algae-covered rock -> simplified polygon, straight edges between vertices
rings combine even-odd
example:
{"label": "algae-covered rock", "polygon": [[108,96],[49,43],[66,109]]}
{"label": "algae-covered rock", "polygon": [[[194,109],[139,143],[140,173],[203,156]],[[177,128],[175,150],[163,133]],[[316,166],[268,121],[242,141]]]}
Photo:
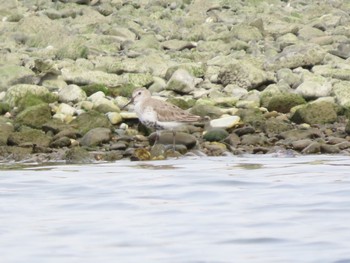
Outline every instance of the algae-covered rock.
{"label": "algae-covered rock", "polygon": [[35,75],[35,73],[31,70],[27,68],[22,66],[12,65],[2,65],[4,66],[0,66],[0,92],[2,91],[6,91],[9,87],[18,83],[25,83],[30,84],[34,83]]}
{"label": "algae-covered rock", "polygon": [[309,67],[320,64],[323,60],[326,53],[326,51],[318,45],[314,44],[310,44],[300,44],[292,45],[287,47],[279,54],[272,58],[268,58],[265,64],[265,68],[269,70],[278,70],[282,68],[291,68],[291,69],[299,67]]}
{"label": "algae-covered rock", "polygon": [[[196,144],[197,142],[196,138],[192,135],[187,133],[181,132],[176,132],[175,137],[175,143],[184,145],[189,149],[193,148]],[[159,137],[158,143],[163,144],[167,144],[172,145],[173,143],[173,133],[171,132],[162,132]],[[152,133],[149,137],[150,142],[152,145],[155,141],[156,137],[156,133]]]}
{"label": "algae-covered rock", "polygon": [[85,149],[81,147],[73,147],[66,152],[64,157],[66,161],[66,163],[71,164],[83,164],[92,163],[93,161],[88,151]]}
{"label": "algae-covered rock", "polygon": [[259,109],[249,108],[251,109],[241,109],[236,113],[241,119],[243,123],[248,124],[249,124],[256,129],[260,129],[260,130],[264,128],[266,120],[262,113]]}
{"label": "algae-covered rock", "polygon": [[350,81],[342,81],[335,83],[333,87],[333,95],[335,96],[337,103],[341,106],[346,108],[350,108]]}
{"label": "algae-covered rock", "polygon": [[292,107],[299,105],[307,103],[306,102],[302,96],[297,94],[289,93],[284,93],[282,94],[278,94],[274,96],[270,99],[268,103],[267,108],[269,111],[275,111],[283,113],[288,113]]}
{"label": "algae-covered rock", "polygon": [[272,137],[273,136],[278,135],[283,132],[290,130],[294,127],[293,126],[291,123],[284,120],[281,120],[277,118],[270,118],[266,120],[264,130],[266,134]]}
{"label": "algae-covered rock", "polygon": [[28,107],[24,110],[20,112],[17,116],[15,120],[16,122],[17,123],[31,127],[40,129],[43,125],[51,119],[51,109],[48,104],[44,103],[41,103],[41,104],[33,106]]}
{"label": "algae-covered rock", "polygon": [[335,122],[337,119],[337,114],[335,104],[328,102],[319,102],[315,103],[310,103],[296,110],[294,114],[291,116],[291,120],[296,123],[320,124],[331,123]]}
{"label": "algae-covered rock", "polygon": [[11,145],[19,145],[17,146],[26,145],[35,145],[41,147],[48,147],[51,141],[51,137],[50,137],[43,132],[39,130],[33,129],[24,129],[24,130],[16,132],[11,133],[8,139],[8,144]]}
{"label": "algae-covered rock", "polygon": [[72,127],[75,127],[81,134],[85,134],[86,133],[90,130],[94,128],[111,128],[111,124],[107,116],[96,111],[88,111],[90,112],[83,113],[80,115],[70,123]]}
{"label": "algae-covered rock", "polygon": [[215,141],[219,142],[223,140],[229,136],[229,134],[225,129],[219,128],[213,128],[204,134],[203,139],[207,141],[211,141],[211,142]]}
{"label": "algae-covered rock", "polygon": [[249,89],[247,90],[253,89],[263,84],[275,81],[274,80],[274,76],[269,72],[264,71],[252,63],[247,61],[241,61],[235,60],[237,61],[229,61],[231,62],[220,70],[218,77],[219,81],[224,85],[234,84],[242,88]]}
{"label": "algae-covered rock", "polygon": [[217,107],[212,105],[208,105],[196,104],[195,107],[194,105],[190,111],[192,114],[201,116],[202,117],[207,117],[207,116],[212,119],[214,119],[219,117],[223,114],[222,113],[221,109]]}
{"label": "algae-covered rock", "polygon": [[7,144],[8,138],[10,135],[14,130],[13,125],[9,123],[1,122],[0,123],[0,146],[8,145]]}
{"label": "algae-covered rock", "polygon": [[180,98],[170,98],[166,100],[168,102],[177,106],[182,109],[186,110],[193,106],[195,102],[194,100],[184,100]]}
{"label": "algae-covered rock", "polygon": [[8,103],[11,107],[17,106],[19,101],[30,94],[35,95],[35,96],[40,98],[51,97],[50,93],[48,89],[42,86],[26,84],[16,84],[18,85],[11,86],[7,91],[4,100],[4,102]]}
{"label": "algae-covered rock", "polygon": [[95,93],[99,91],[103,92],[106,95],[111,95],[111,91],[110,90],[106,85],[100,84],[89,84],[91,85],[86,85],[80,88],[85,92],[87,96],[90,96]]}

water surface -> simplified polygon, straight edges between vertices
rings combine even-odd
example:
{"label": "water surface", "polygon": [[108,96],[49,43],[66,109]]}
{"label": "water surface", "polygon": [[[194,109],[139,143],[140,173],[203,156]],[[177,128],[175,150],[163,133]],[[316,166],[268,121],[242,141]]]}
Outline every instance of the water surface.
{"label": "water surface", "polygon": [[182,159],[150,162],[132,162],[125,160],[112,163],[85,165],[25,166],[19,169],[6,166],[0,172],[0,247],[1,263],[25,262],[30,263],[82,262],[86,263],[107,262],[267,262],[350,262],[350,164],[348,156],[306,156],[291,158],[260,155],[253,156]]}

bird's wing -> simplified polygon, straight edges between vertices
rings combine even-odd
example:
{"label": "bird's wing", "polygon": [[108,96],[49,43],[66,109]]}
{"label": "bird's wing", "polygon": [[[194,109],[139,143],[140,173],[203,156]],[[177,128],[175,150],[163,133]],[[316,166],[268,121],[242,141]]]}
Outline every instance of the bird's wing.
{"label": "bird's wing", "polygon": [[153,105],[156,107],[157,111],[158,121],[167,122],[167,121],[188,122],[195,122],[200,120],[201,118],[200,116],[194,115],[174,105],[167,102],[154,99],[153,100]]}

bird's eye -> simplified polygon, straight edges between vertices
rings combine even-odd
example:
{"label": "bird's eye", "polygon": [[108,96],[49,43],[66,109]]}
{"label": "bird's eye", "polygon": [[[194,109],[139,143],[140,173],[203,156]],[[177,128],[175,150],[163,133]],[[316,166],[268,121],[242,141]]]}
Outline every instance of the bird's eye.
{"label": "bird's eye", "polygon": [[139,90],[138,95],[141,95],[141,91],[140,92]]}

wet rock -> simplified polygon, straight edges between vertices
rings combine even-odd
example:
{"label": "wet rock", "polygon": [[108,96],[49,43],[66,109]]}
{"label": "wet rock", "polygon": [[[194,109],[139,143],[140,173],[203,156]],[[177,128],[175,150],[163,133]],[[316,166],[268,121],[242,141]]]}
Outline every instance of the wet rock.
{"label": "wet rock", "polygon": [[312,129],[302,130],[294,129],[280,133],[279,135],[282,139],[286,139],[292,141],[296,141],[306,139],[312,139],[321,137],[322,135],[320,130],[315,128],[310,128]]}
{"label": "wet rock", "polygon": [[210,122],[210,126],[213,128],[217,128],[228,129],[233,127],[239,123],[240,121],[240,117],[238,116],[227,116],[229,117],[224,117],[217,119],[211,120]]}
{"label": "wet rock", "polygon": [[38,105],[29,107],[24,110],[18,114],[15,121],[20,124],[23,125],[29,126],[29,127],[41,129],[44,124],[48,122],[51,118],[51,109],[48,104],[40,104]]}
{"label": "wet rock", "polygon": [[301,151],[310,145],[313,141],[309,139],[303,139],[295,141],[294,142],[293,140],[291,144],[293,149],[297,151]]}
{"label": "wet rock", "polygon": [[317,103],[310,103],[302,107],[297,109],[291,117],[291,120],[296,123],[320,124],[328,123],[332,123],[336,121],[337,119],[337,113],[335,109],[335,105],[333,103],[325,102],[319,102]]}
{"label": "wet rock", "polygon": [[130,159],[132,160],[130,161],[140,161],[151,160],[152,157],[150,152],[147,150],[143,148],[138,148],[137,150],[136,148],[133,154]]}
{"label": "wet rock", "polygon": [[317,142],[312,142],[312,143],[307,146],[307,147],[302,150],[302,153],[307,154],[313,154],[320,153],[321,151],[321,144]]}
{"label": "wet rock", "polygon": [[[188,150],[189,149],[193,148],[197,143],[197,142],[196,138],[192,135],[187,133],[181,132],[176,132],[175,141],[176,144],[182,144],[186,146]],[[173,136],[172,132],[161,132],[161,134],[159,138],[158,143],[163,144],[167,144],[172,145],[173,143]],[[155,141],[156,137],[156,133],[152,133],[149,137],[150,143],[153,145]]]}
{"label": "wet rock", "polygon": [[205,142],[203,145],[203,146],[207,151],[209,156],[219,156],[223,155],[223,153],[227,151],[226,145],[222,143],[216,142]]}
{"label": "wet rock", "polygon": [[288,113],[292,107],[299,105],[304,104],[307,102],[300,95],[291,93],[280,93],[282,94],[275,95],[271,97],[268,103],[267,108],[269,111],[275,111],[283,113]]}
{"label": "wet rock", "polygon": [[340,152],[340,148],[336,145],[322,144],[321,145],[321,151],[322,153],[335,154]]}
{"label": "wet rock", "polygon": [[150,153],[151,153],[152,158],[156,158],[162,156],[166,156],[166,147],[162,144],[158,144],[154,145],[151,149]]}
{"label": "wet rock", "polygon": [[5,91],[11,86],[19,83],[26,84],[33,84],[36,82],[35,73],[31,70],[27,68],[22,66],[12,65],[3,65],[5,66],[0,66],[0,93],[1,91]]}
{"label": "wet rock", "polygon": [[105,115],[95,111],[90,111],[80,115],[70,123],[73,128],[74,126],[77,130],[78,128],[79,133],[84,134],[90,130],[96,128],[111,128],[111,124],[108,119]]}
{"label": "wet rock", "polygon": [[264,130],[267,135],[271,137],[275,135],[275,134],[279,134],[286,131],[291,130],[293,127],[294,126],[290,123],[280,119],[276,118],[269,118],[268,120],[267,118],[265,125]]}
{"label": "wet rock", "polygon": [[85,100],[87,97],[85,93],[79,86],[72,84],[61,89],[58,94],[59,98],[59,101],[67,103],[71,102],[76,103]]}
{"label": "wet rock", "polygon": [[214,141],[219,142],[223,140],[229,136],[229,134],[225,129],[219,128],[214,128],[212,129],[211,129],[204,134],[203,139],[207,141],[213,142]]}
{"label": "wet rock", "polygon": [[292,45],[285,48],[282,52],[271,59],[269,58],[265,63],[265,68],[269,70],[278,70],[284,68],[291,68],[291,69],[299,67],[309,67],[320,64],[323,60],[326,53],[324,49],[322,49],[319,45],[311,44],[298,44],[296,45]]}
{"label": "wet rock", "polygon": [[83,146],[89,146],[87,147],[93,146],[97,146],[110,141],[111,137],[111,130],[108,128],[95,128],[90,130],[81,138],[80,143]]}
{"label": "wet rock", "polygon": [[238,61],[233,61],[229,64],[224,67],[219,73],[218,78],[219,82],[225,86],[229,84],[234,84],[242,88],[250,90],[255,88],[265,83],[274,82],[274,75],[261,69],[252,63],[247,61],[240,61],[236,60]]}
{"label": "wet rock", "polygon": [[166,89],[171,90],[177,92],[181,94],[187,94],[193,91],[195,87],[195,78],[185,70],[180,68],[181,69],[176,70],[173,74],[169,80],[167,84]]}
{"label": "wet rock", "polygon": [[81,147],[73,147],[66,152],[64,158],[67,164],[83,164],[92,163],[93,161],[92,157],[91,157],[89,152],[85,149]]}
{"label": "wet rock", "polygon": [[268,144],[267,143],[267,139],[264,135],[260,134],[246,134],[241,137],[241,144],[244,145],[248,145],[246,146],[253,145],[260,145],[260,146]]}
{"label": "wet rock", "polygon": [[19,146],[27,144],[34,146],[35,145],[41,147],[48,147],[51,141],[51,138],[41,131],[40,130],[30,129],[24,129],[26,130],[11,133],[8,139],[8,144],[10,145],[14,145]]}
{"label": "wet rock", "polygon": [[246,134],[251,134],[255,133],[255,129],[251,126],[243,126],[245,127],[238,128],[233,131],[233,132],[239,136],[242,136]]}
{"label": "wet rock", "polygon": [[54,148],[58,148],[69,147],[71,144],[71,139],[67,137],[63,136],[61,137],[60,137],[55,140],[54,140],[50,143],[50,147]]}

